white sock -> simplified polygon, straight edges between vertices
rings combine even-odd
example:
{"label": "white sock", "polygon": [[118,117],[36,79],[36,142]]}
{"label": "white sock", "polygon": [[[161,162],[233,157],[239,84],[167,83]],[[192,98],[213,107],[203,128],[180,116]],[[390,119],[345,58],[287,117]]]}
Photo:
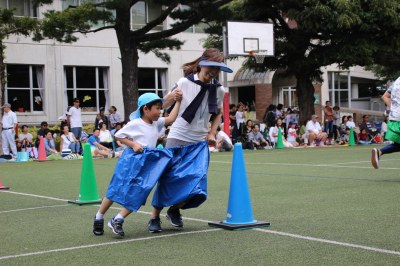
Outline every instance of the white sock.
{"label": "white sock", "polygon": [[114,218],[115,220],[118,219],[124,220],[124,217],[120,214],[118,213]]}
{"label": "white sock", "polygon": [[102,214],[98,211],[96,214],[96,220],[103,219],[104,215],[105,214]]}

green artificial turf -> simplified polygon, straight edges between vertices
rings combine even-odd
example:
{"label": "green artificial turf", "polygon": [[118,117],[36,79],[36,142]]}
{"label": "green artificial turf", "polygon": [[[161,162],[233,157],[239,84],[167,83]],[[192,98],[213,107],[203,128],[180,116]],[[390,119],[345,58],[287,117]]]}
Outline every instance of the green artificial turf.
{"label": "green artificial turf", "polygon": [[[151,234],[147,232],[151,198],[139,213],[134,213],[124,222],[125,239],[117,239],[106,226],[104,236],[97,237],[92,234],[92,222],[98,207],[69,205],[66,201],[78,199],[81,176],[82,160],[44,162],[0,163],[0,179],[16,193],[0,193],[0,265],[319,265],[399,265],[400,259],[400,161],[399,154],[386,155],[382,158],[380,170],[373,169],[369,163],[371,146],[347,147],[244,151],[246,175],[238,177],[231,173],[233,153],[211,153],[208,183],[208,199],[201,207],[183,211],[185,226],[182,230],[174,229],[162,216],[163,233]],[[243,178],[249,183],[252,211],[256,220],[271,222],[271,226],[260,230],[230,231],[209,227],[206,221],[217,221],[226,219],[231,178]],[[103,197],[116,163],[115,159],[93,159],[99,196]],[[117,213],[119,205],[115,205],[106,215],[106,221]],[[380,250],[368,250],[347,244],[374,248]],[[336,244],[323,242],[326,240],[335,241]],[[397,254],[386,254],[393,250]]]}

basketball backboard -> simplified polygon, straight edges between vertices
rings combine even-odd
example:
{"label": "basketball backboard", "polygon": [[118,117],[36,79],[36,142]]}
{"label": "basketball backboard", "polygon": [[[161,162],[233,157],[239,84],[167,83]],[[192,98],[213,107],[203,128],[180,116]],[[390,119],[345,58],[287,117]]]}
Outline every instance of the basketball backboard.
{"label": "basketball backboard", "polygon": [[274,56],[274,41],[273,24],[269,23],[241,22],[227,21],[227,37],[228,41],[227,43],[228,49],[227,56],[248,56],[250,52],[262,53],[266,56]]}

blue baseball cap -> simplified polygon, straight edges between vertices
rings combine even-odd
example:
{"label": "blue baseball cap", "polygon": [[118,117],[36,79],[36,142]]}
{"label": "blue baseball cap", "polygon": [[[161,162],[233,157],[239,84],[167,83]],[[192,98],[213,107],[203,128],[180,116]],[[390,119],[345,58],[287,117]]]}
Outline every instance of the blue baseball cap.
{"label": "blue baseball cap", "polygon": [[229,68],[226,64],[221,62],[211,61],[201,60],[198,65],[201,67],[204,66],[208,66],[219,67],[221,71],[227,72],[228,73],[232,73],[233,71],[233,70]]}
{"label": "blue baseball cap", "polygon": [[159,101],[164,102],[165,100],[159,97],[157,94],[153,93],[143,93],[138,99],[138,106],[137,110],[131,113],[129,117],[130,120],[134,120],[135,119],[140,118],[140,108],[145,105],[155,101]]}

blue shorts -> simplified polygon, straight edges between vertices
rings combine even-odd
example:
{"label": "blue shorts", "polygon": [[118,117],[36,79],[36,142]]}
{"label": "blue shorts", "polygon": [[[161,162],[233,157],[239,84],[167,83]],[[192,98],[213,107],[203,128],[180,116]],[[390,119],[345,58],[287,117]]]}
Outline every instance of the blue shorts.
{"label": "blue shorts", "polygon": [[121,157],[118,161],[107,191],[106,196],[109,200],[115,202],[132,211],[137,211],[141,206],[145,204],[148,196],[155,185],[160,182],[155,192],[152,205],[158,208],[169,206],[185,201],[188,203],[186,208],[197,207],[206,200],[207,194],[207,176],[209,161],[209,154],[207,142],[200,142],[195,144],[179,147],[156,149],[145,148],[143,153],[136,153],[130,148],[125,149]]}

